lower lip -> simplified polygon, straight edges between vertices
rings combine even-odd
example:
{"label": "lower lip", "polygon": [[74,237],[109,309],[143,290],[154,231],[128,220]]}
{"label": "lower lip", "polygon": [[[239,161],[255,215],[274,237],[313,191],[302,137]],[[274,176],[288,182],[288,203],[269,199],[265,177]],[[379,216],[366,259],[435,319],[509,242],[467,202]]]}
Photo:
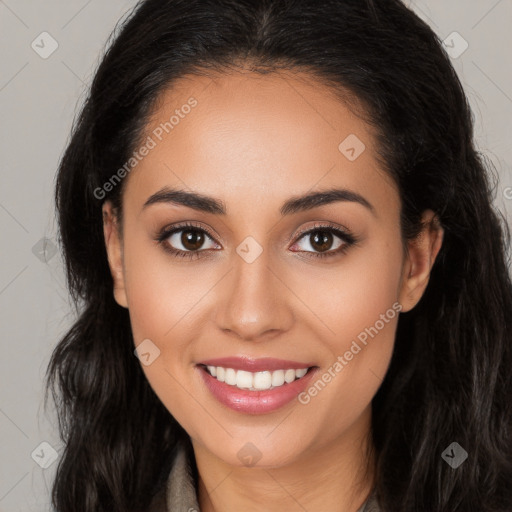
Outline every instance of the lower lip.
{"label": "lower lip", "polygon": [[199,370],[206,385],[210,391],[219,402],[236,411],[248,414],[262,414],[272,412],[282,407],[290,402],[305,389],[318,369],[317,367],[312,368],[305,376],[292,382],[270,390],[256,391],[244,390],[234,386],[221,382],[209,374],[207,370],[202,366],[198,365]]}

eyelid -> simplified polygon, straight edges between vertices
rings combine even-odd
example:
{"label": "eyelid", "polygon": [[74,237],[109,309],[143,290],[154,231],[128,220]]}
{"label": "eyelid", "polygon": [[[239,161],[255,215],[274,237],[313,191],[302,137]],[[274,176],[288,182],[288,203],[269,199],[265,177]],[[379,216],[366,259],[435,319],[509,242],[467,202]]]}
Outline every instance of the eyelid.
{"label": "eyelid", "polygon": [[208,228],[201,224],[194,221],[183,221],[185,222],[170,225],[166,226],[159,230],[157,237],[158,240],[163,240],[169,237],[177,232],[186,230],[188,228],[196,228],[201,231],[204,231],[213,241],[219,245],[221,245],[216,239],[218,235],[214,235]]}
{"label": "eyelid", "polygon": [[298,234],[291,236],[288,240],[292,240],[296,237],[298,239],[306,234],[319,230],[324,229],[331,229],[335,231],[340,232],[347,236],[347,237],[352,236],[351,231],[347,228],[341,225],[334,224],[328,221],[317,221],[314,225],[306,228],[301,229]]}

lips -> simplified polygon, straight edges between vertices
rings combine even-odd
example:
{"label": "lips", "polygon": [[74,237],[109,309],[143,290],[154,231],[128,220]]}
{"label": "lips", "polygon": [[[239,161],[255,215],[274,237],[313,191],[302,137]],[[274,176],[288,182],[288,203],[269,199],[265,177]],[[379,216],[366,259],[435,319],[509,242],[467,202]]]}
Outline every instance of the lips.
{"label": "lips", "polygon": [[220,366],[226,368],[231,368],[235,370],[243,370],[251,372],[255,372],[294,369],[306,369],[315,366],[313,362],[304,362],[280,359],[272,358],[263,358],[255,359],[241,356],[243,357],[229,357],[210,359],[199,362],[198,365],[209,366]]}
{"label": "lips", "polygon": [[[254,391],[246,389],[240,389],[237,387],[220,381],[209,373],[203,363],[195,365],[200,377],[210,394],[221,404],[239,413],[256,415],[270,413],[283,407],[293,401],[309,385],[319,371],[318,367],[311,368],[304,376],[293,381],[272,389],[260,391],[258,390]],[[222,361],[225,365],[227,360],[210,360],[204,362],[213,362]],[[281,365],[284,360],[277,360]],[[304,365],[299,362],[298,366]]]}

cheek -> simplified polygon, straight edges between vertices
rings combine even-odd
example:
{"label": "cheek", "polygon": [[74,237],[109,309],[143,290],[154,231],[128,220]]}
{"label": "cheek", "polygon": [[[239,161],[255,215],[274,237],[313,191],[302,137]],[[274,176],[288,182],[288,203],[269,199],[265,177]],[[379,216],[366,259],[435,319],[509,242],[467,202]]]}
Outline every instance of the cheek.
{"label": "cheek", "polygon": [[215,277],[206,265],[195,266],[193,271],[184,263],[176,263],[163,249],[148,242],[143,235],[135,236],[132,229],[131,237],[125,237],[125,281],[128,299],[130,319],[135,347],[148,338],[155,346],[154,350],[159,354],[150,365],[142,365],[142,369],[150,385],[165,406],[180,423],[189,426],[190,395],[184,391],[183,384],[190,379],[191,362],[194,358],[192,351],[194,346],[193,340],[199,339],[204,324],[197,319],[206,298],[205,296],[215,283]]}
{"label": "cheek", "polygon": [[319,376],[320,382],[311,390],[314,396],[304,396],[304,403],[310,400],[313,405],[316,394],[324,396],[317,404],[322,409],[321,400],[330,409],[325,411],[325,416],[352,418],[364,409],[370,402],[384,379],[393,351],[397,323],[401,306],[398,301],[398,290],[402,267],[402,250],[400,244],[392,246],[383,242],[380,246],[376,242],[371,250],[366,249],[352,254],[329,280],[325,280],[323,286],[317,285],[315,294],[309,294],[311,309],[319,312],[319,318],[330,330],[317,328],[317,333],[323,332],[321,339],[330,354]]}
{"label": "cheek", "polygon": [[[190,396],[182,390],[187,375],[187,365],[190,364],[189,341],[191,333],[184,335],[183,328],[189,328],[194,306],[204,292],[205,288],[190,282],[190,274],[179,270],[176,265],[170,264],[166,253],[142,238],[133,236],[125,238],[125,281],[128,299],[130,319],[135,347],[144,342],[152,352],[151,364],[144,365],[141,358],[141,367],[150,386],[163,404],[179,422],[190,427],[191,421],[189,416]],[[147,345],[148,338],[152,343]]]}
{"label": "cheek", "polygon": [[[376,323],[390,310],[386,319],[395,317],[395,309],[390,309],[399,297],[399,286],[402,269],[402,247],[399,241],[391,245],[384,237],[380,239],[373,235],[364,247],[358,247],[346,254],[339,265],[313,274],[293,277],[294,282],[290,287],[301,287],[301,295],[306,298],[305,302],[317,315],[323,326],[317,333],[326,333],[333,341],[330,349],[343,349],[345,344]],[[378,325],[387,338],[389,329],[383,328],[380,321]],[[287,279],[292,279],[291,273]]]}
{"label": "cheek", "polygon": [[176,325],[191,314],[199,300],[209,288],[208,275],[204,270],[199,270],[204,276],[186,269],[186,263],[179,264],[171,260],[172,256],[167,254],[163,249],[151,243],[142,236],[134,236],[125,240],[125,281],[128,299],[131,323],[136,343],[145,338],[152,338],[163,341],[171,337]]}

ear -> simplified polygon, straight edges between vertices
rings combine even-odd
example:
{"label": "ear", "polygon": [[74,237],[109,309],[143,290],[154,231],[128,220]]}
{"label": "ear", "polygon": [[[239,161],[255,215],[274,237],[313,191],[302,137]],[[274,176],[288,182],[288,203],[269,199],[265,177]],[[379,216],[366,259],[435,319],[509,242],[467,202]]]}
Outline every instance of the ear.
{"label": "ear", "polygon": [[402,276],[400,291],[399,301],[402,306],[402,312],[406,312],[414,308],[421,298],[428,284],[431,270],[441,247],[443,238],[444,232],[435,213],[431,210],[425,210],[422,215],[422,222],[423,226],[421,231],[417,237],[407,243],[407,253]]}
{"label": "ear", "polygon": [[120,237],[117,213],[113,207],[112,203],[108,200],[102,205],[104,237],[109,265],[114,284],[114,298],[119,305],[127,308],[128,306],[125,288],[124,279],[122,244]]}

